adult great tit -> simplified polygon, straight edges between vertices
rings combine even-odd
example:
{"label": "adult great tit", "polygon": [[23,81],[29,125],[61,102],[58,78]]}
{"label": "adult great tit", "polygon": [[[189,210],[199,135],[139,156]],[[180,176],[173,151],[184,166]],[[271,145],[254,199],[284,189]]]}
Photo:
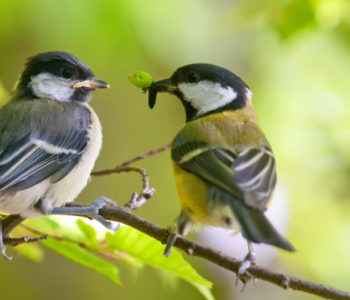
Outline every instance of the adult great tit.
{"label": "adult great tit", "polygon": [[[25,217],[34,217],[51,214],[86,214],[98,219],[97,211],[107,203],[113,204],[107,199],[103,197],[95,201],[92,207],[60,207],[74,200],[87,183],[92,169],[100,151],[102,142],[101,126],[98,117],[88,104],[93,90],[100,88],[109,88],[106,82],[95,78],[90,67],[71,54],[64,52],[46,52],[28,59],[26,66],[17,83],[10,102],[0,109],[0,211]],[[5,259],[12,259],[6,255],[0,221],[0,250]],[[103,224],[109,225],[108,221],[100,219]]]}
{"label": "adult great tit", "polygon": [[[157,92],[168,92],[178,97],[184,106],[186,114],[186,123],[174,139],[171,145],[171,156],[174,169],[176,185],[182,209],[177,222],[177,233],[183,235],[187,234],[192,224],[197,223],[239,230],[247,240],[249,251],[239,271],[237,278],[255,261],[255,257],[252,246],[252,242],[269,244],[290,251],[294,251],[294,247],[284,237],[279,234],[264,214],[271,200],[276,183],[275,159],[268,141],[257,124],[252,102],[252,94],[248,86],[237,76],[225,68],[208,64],[192,64],[177,69],[170,79],[154,82],[149,89],[149,105],[151,109],[155,104]],[[176,239],[176,233],[169,238],[165,253],[166,257],[170,254],[170,250]]]}

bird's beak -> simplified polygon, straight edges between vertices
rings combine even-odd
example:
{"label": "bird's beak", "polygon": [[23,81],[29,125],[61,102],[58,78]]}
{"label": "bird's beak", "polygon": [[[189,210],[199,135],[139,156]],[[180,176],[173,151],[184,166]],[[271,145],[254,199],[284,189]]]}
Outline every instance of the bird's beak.
{"label": "bird's beak", "polygon": [[79,88],[84,87],[90,89],[94,89],[109,88],[110,86],[109,84],[101,80],[96,78],[91,78],[93,79],[90,79],[78,82],[73,85],[73,88]]}
{"label": "bird's beak", "polygon": [[160,92],[167,92],[172,93],[177,90],[177,87],[172,83],[171,79],[164,79],[166,80],[162,80],[155,82],[151,83],[153,84],[149,87],[149,107],[152,109],[154,106],[156,101],[157,93]]}

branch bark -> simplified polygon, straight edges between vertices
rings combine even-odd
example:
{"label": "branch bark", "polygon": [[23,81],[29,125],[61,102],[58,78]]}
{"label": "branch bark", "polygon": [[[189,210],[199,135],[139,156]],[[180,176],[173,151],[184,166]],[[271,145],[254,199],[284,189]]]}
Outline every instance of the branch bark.
{"label": "branch bark", "polygon": [[7,237],[13,229],[21,223],[25,218],[24,218],[19,215],[10,215],[0,222],[2,222],[2,233],[4,237]]}

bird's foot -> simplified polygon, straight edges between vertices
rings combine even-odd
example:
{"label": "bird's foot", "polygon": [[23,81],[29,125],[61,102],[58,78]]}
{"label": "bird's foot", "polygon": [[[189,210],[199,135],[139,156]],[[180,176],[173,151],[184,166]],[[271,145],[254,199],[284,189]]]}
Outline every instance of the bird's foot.
{"label": "bird's foot", "polygon": [[102,196],[93,202],[92,206],[95,210],[95,213],[98,214],[100,209],[101,209],[107,206],[108,205],[112,207],[117,207],[117,206],[116,202],[106,197]]}
{"label": "bird's foot", "polygon": [[120,225],[120,223],[118,223],[110,221],[107,220],[100,215],[98,214],[100,209],[101,209],[107,206],[108,205],[112,207],[117,207],[117,206],[116,202],[106,197],[103,196],[98,199],[94,201],[92,207],[94,207],[96,209],[96,213],[91,215],[91,217],[99,222],[107,228],[115,231],[119,229]]}
{"label": "bird's foot", "polygon": [[[239,269],[237,273],[236,281],[236,285],[238,285],[239,279],[240,281],[242,275],[245,274],[249,276],[247,277],[251,277],[251,273],[250,275],[247,271],[252,265],[256,265],[256,257],[254,253],[249,252],[244,259],[241,264]],[[243,289],[244,288],[248,280],[243,280],[244,285]]]}
{"label": "bird's foot", "polygon": [[2,229],[2,220],[0,220],[0,250],[1,254],[5,260],[10,261],[12,260],[12,257],[7,255],[6,251],[6,247],[4,243]]}
{"label": "bird's foot", "polygon": [[169,257],[171,253],[171,249],[175,243],[177,239],[178,235],[174,229],[174,228],[169,227],[171,228],[168,228],[169,236],[168,234],[167,244],[165,248],[164,253],[163,253],[165,257]]}
{"label": "bird's foot", "polygon": [[107,206],[108,205],[112,207],[117,207],[117,204],[112,200],[106,197],[102,196],[93,202],[92,206],[84,207],[53,207],[49,214],[72,215],[81,215],[89,217],[96,220],[109,229],[114,230],[119,230],[120,224],[115,225],[115,223],[107,220],[100,215],[99,214],[99,210]]}

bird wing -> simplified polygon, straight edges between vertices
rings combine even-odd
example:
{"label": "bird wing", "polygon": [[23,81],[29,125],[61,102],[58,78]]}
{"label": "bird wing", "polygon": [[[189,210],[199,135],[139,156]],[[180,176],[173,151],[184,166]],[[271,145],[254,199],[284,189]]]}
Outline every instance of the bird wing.
{"label": "bird wing", "polygon": [[[34,104],[23,103],[16,103],[12,105],[12,109],[8,107],[12,104],[10,103],[0,111],[0,130],[1,134],[0,139],[0,191],[8,190],[15,191],[26,189],[50,177],[51,182],[56,182],[66,176],[78,162],[88,143],[88,130],[90,123],[90,112],[84,107],[73,106],[64,108],[64,104],[57,104],[51,101],[39,100]],[[16,115],[15,120],[12,116]]]}
{"label": "bird wing", "polygon": [[235,153],[230,149],[201,142],[197,142],[181,141],[181,137],[177,136],[173,145],[172,152],[172,158],[175,163],[187,171],[193,173],[209,182],[215,186],[219,187],[231,193],[236,199],[240,199],[249,207],[260,210],[265,210],[273,192],[276,182],[275,160],[272,151],[265,146],[257,147],[248,147]]}

